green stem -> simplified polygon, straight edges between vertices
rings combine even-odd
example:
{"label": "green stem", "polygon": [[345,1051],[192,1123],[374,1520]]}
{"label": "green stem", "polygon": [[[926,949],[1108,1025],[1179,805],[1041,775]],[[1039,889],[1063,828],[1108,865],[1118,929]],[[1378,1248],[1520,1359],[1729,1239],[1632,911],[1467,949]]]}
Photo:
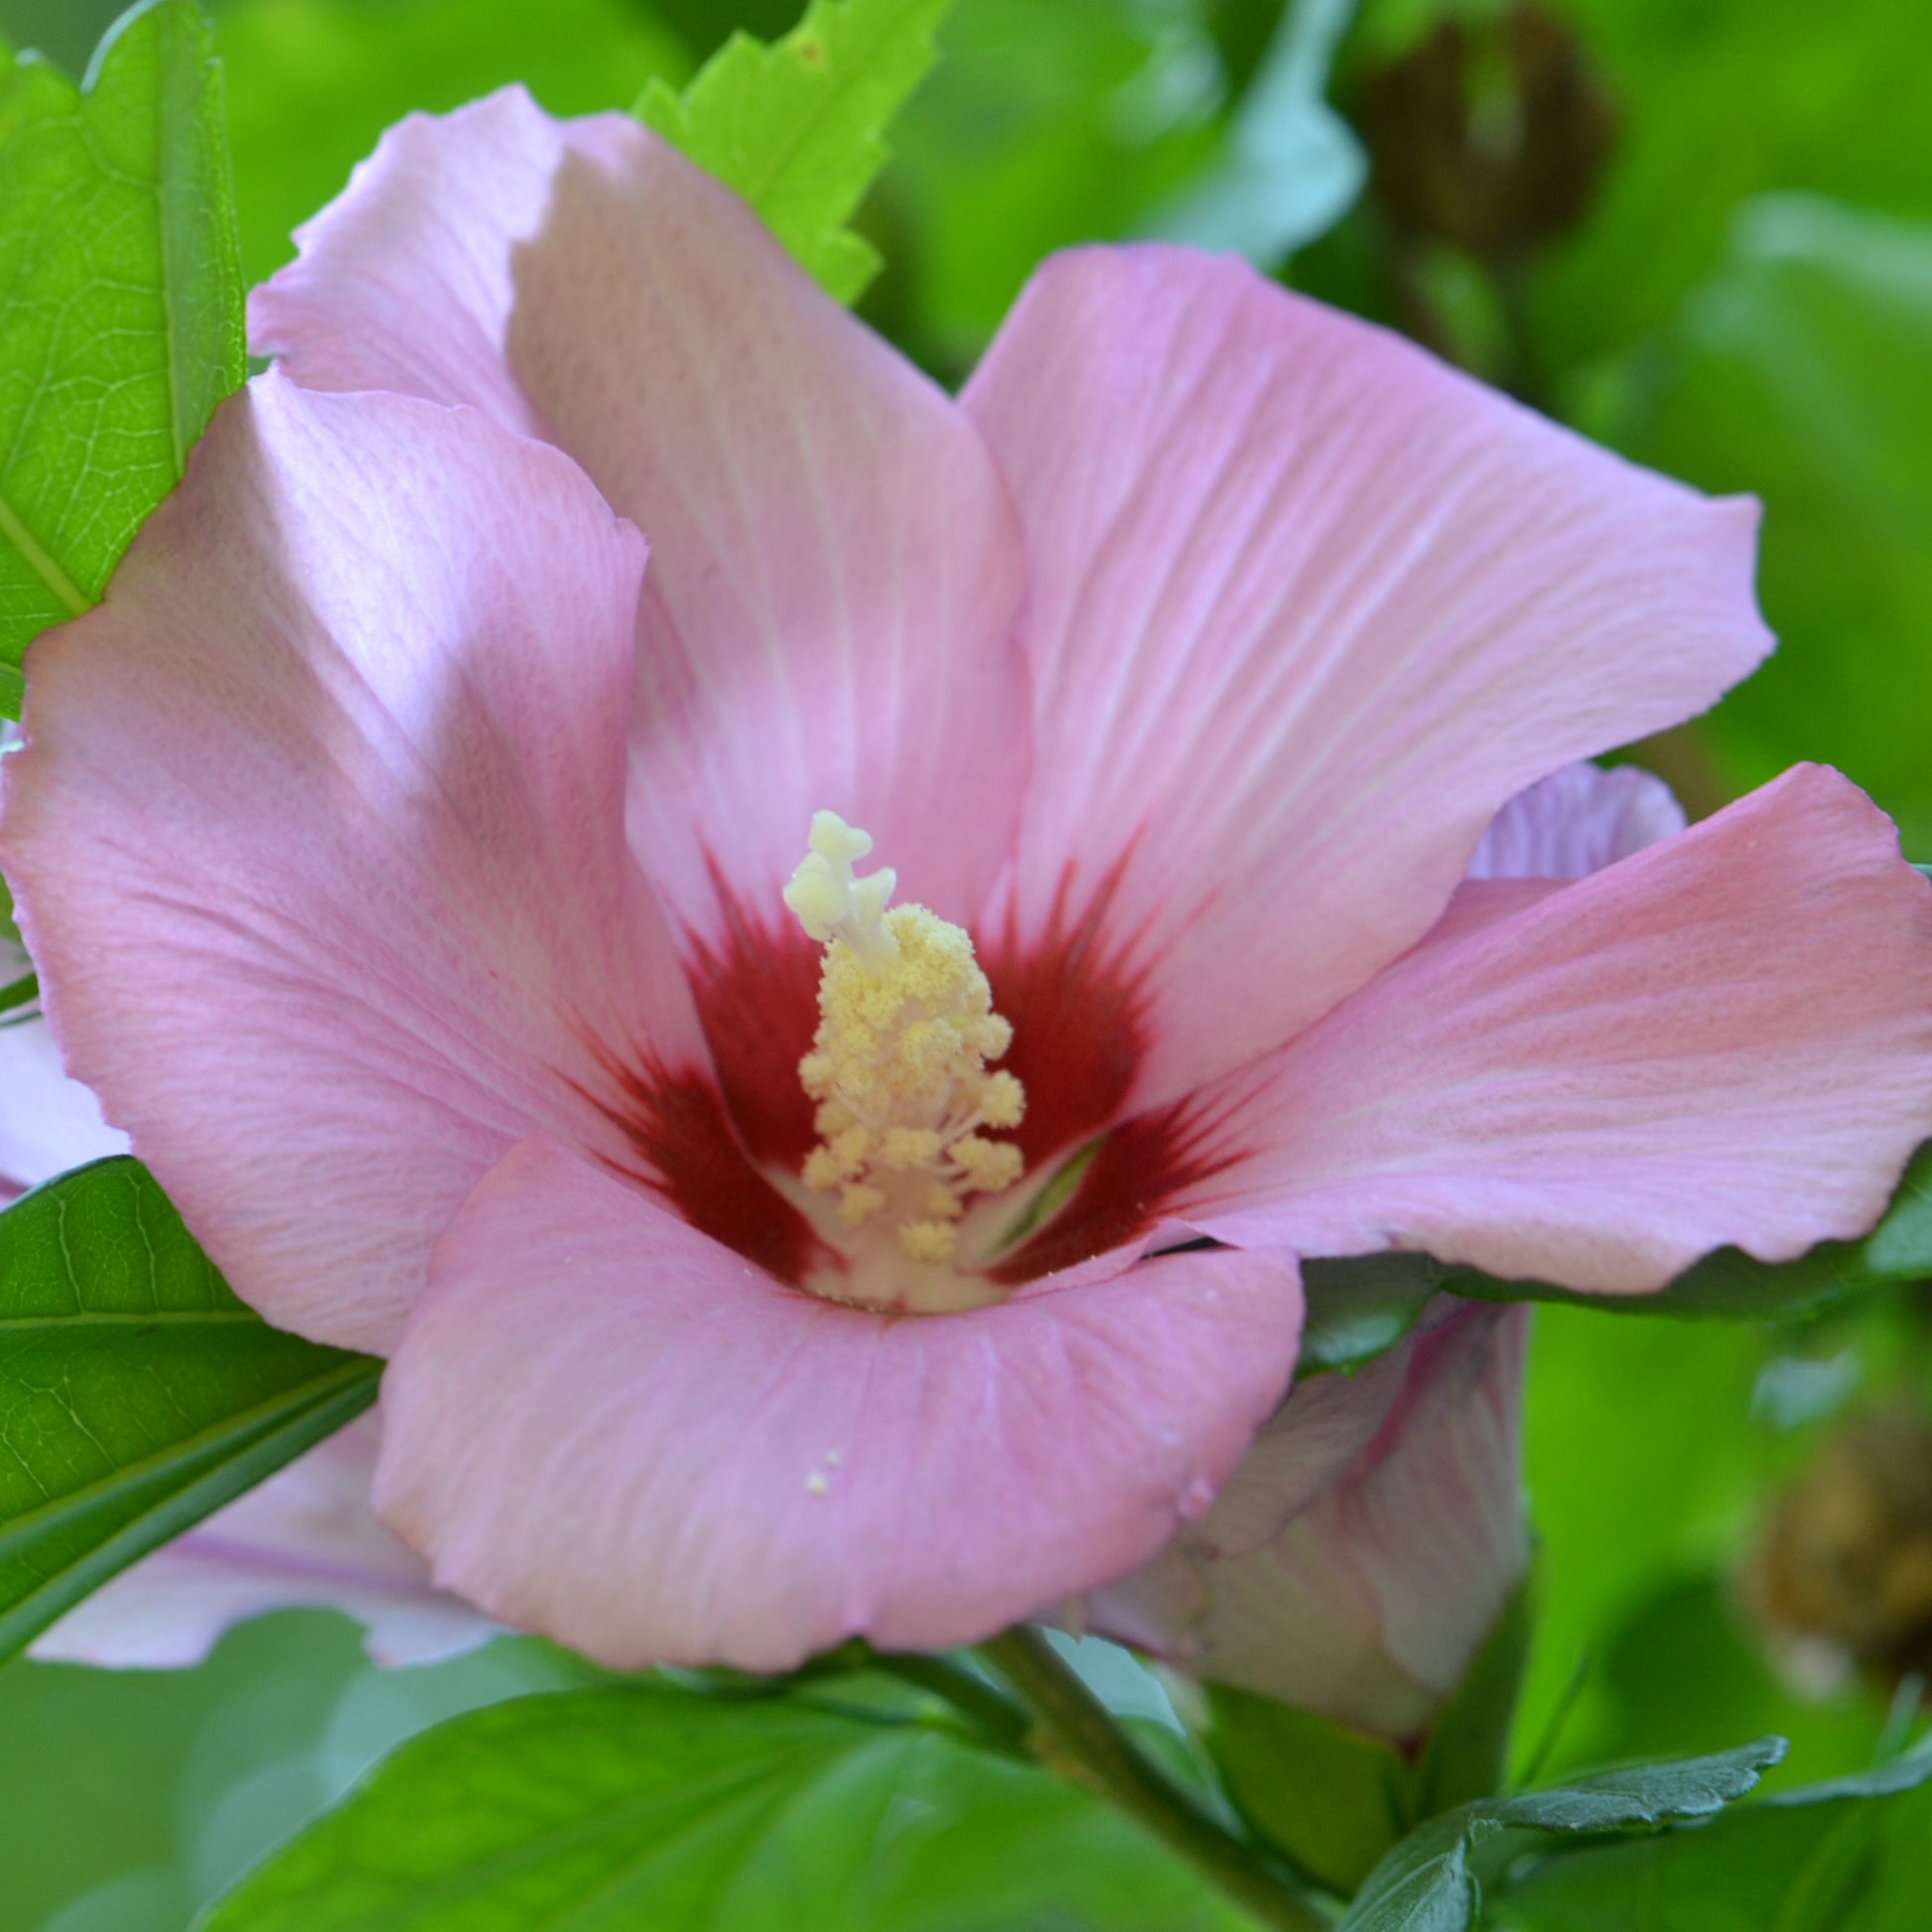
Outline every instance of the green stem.
{"label": "green stem", "polygon": [[980,1647],[988,1659],[1032,1707],[1038,1735],[1033,1754],[1100,1796],[1147,1829],[1261,1922],[1284,1932],[1326,1932],[1331,1921],[1264,1855],[1225,1829],[1195,1800],[1149,1762],[1038,1629],[1018,1625]]}
{"label": "green stem", "polygon": [[1030,1721],[1026,1712],[976,1672],[943,1657],[910,1653],[872,1653],[871,1666],[941,1699],[969,1722],[976,1740],[986,1747],[1014,1758],[1033,1761],[1029,1743]]}

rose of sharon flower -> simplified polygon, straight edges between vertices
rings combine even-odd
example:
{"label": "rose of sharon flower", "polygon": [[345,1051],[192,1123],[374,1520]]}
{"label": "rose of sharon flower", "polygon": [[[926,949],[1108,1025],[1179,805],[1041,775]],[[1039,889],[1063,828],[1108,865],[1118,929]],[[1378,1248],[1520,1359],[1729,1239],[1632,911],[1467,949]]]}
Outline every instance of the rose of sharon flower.
{"label": "rose of sharon flower", "polygon": [[[497,1633],[494,1624],[432,1587],[426,1567],[380,1524],[368,1503],[378,1439],[373,1420],[365,1417],[262,1484],[110,1581],[39,1636],[30,1648],[37,1659],[113,1666],[159,1667],[198,1664],[228,1625],[270,1609],[307,1604],[341,1608],[364,1624],[369,1656],[385,1665],[424,1662],[473,1647]],[[125,1138],[102,1125],[94,1095],[64,1075],[45,1025],[32,1020],[0,1028],[0,1204],[66,1169],[125,1151]],[[0,979],[26,969],[26,960],[0,944]]]}
{"label": "rose of sharon flower", "polygon": [[254,342],[281,364],[225,407],[96,610],[34,647],[23,753],[8,761],[0,840],[61,1042],[241,1295],[288,1327],[388,1355],[377,1506],[448,1588],[620,1668],[666,1660],[779,1668],[856,1631],[888,1646],[946,1646],[1127,1574],[1204,1510],[1289,1382],[1300,1316],[1297,1256],[1405,1247],[1601,1293],[1645,1293],[1721,1242],[1775,1259],[1869,1225],[1932,1117],[1932,893],[1855,786],[1811,768],[1579,883],[1459,881],[1497,809],[1559,766],[1699,712],[1769,648],[1749,596],[1753,514],[1628,468],[1374,331],[1214,258],[1163,247],[1075,252],[1044,265],[956,402],[816,290],[737,199],[621,116],[559,126],[515,92],[394,131],[254,306]]}

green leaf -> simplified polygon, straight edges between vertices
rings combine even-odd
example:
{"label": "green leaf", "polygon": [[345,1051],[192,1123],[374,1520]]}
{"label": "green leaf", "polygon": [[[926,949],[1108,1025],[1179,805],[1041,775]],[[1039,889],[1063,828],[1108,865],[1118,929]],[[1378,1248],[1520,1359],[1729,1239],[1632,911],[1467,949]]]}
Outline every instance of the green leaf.
{"label": "green leaf", "polygon": [[[1746,1620],[1736,1599],[1735,1565],[1728,1542],[1683,1555],[1632,1606],[1612,1602],[1587,1631],[1596,1651],[1597,1718],[1581,1746],[1599,1760],[1650,1758],[1696,1749],[1712,1736],[1774,1733],[1787,1736],[1791,1753],[1767,1783],[1788,1782],[1790,1788],[1821,1776],[1870,1763],[1880,1740],[1886,1714],[1876,1698],[1843,1695],[1826,1698],[1793,1690],[1773,1667],[1761,1634]],[[1738,1514],[1760,1515],[1766,1468],[1739,1496]],[[1774,1439],[1759,1429],[1764,1455],[1804,1453],[1806,1443]],[[1598,1535],[1615,1530],[1613,1523],[1595,1526]]]}
{"label": "green leaf", "polygon": [[47,64],[25,57],[0,71],[0,714],[18,715],[21,657],[32,636],[95,603],[135,529],[182,476],[188,453],[219,400],[243,378],[242,292],[211,32],[192,0],[153,0],[124,17],[102,46],[83,91]]}
{"label": "green leaf", "polygon": [[1526,1578],[1504,1605],[1434,1724],[1417,1770],[1419,1801],[1416,1816],[1425,1818],[1463,1803],[1486,1798],[1503,1788],[1513,1720],[1529,1650],[1533,1624],[1534,1580]]}
{"label": "green leaf", "polygon": [[1342,1896],[1352,1892],[1417,1820],[1415,1780],[1411,1765],[1393,1745],[1315,1714],[1223,1686],[1205,1685],[1212,1721],[1207,1741],[1228,1796],[1253,1831],[1281,1851],[1298,1871]]}
{"label": "green leaf", "polygon": [[[1906,1755],[1868,1772],[1786,1792],[1737,1808],[1695,1828],[1671,1830],[1646,1841],[1568,1849],[1541,1861],[1509,1889],[1509,1917],[1530,1932],[1836,1932],[1864,1920],[1854,1916],[1871,1890],[1885,1859],[1884,1829],[1897,1808],[1871,1801],[1898,1797],[1932,1781],[1931,1738]],[[1923,1852],[1900,1847],[1922,1885]]]}
{"label": "green leaf", "polygon": [[1461,1932],[1473,1923],[1479,1897],[1469,1859],[1478,1841],[1503,1832],[1592,1833],[1646,1831],[1676,1820],[1708,1816],[1751,1789],[1764,1769],[1782,1756],[1783,1741],[1773,1738],[1703,1757],[1605,1771],[1574,1778],[1561,1786],[1465,1805],[1432,1820],[1400,1844],[1382,1861],[1339,1923],[1336,1932]]}
{"label": "green leaf", "polygon": [[28,1006],[37,1000],[39,993],[37,975],[29,973],[4,984],[0,984],[0,1015]]}
{"label": "green leaf", "polygon": [[1619,107],[1617,138],[1603,186],[1582,233],[1548,256],[1534,277],[1532,321],[1544,353],[1554,364],[1571,366],[1609,353],[1668,324],[1683,297],[1720,254],[1731,212],[1747,197],[1773,189],[1801,189],[1903,214],[1932,215],[1932,170],[1926,166],[1925,128],[1932,123],[1932,64],[1923,59],[1923,0],[1859,0],[1852,7],[1766,6],[1759,0],[1566,0],[1560,11],[1578,30],[1587,58]]}
{"label": "green leaf", "polygon": [[271,1858],[206,1916],[201,1932],[509,1932],[568,1924],[573,1932],[686,1932],[730,1926],[732,1932],[968,1932],[1066,1922],[1121,1932],[1231,1932],[1244,1923],[1149,1841],[1087,1795],[1034,1768],[967,1751],[936,1730],[892,1712],[816,1705],[799,1698],[714,1698],[649,1680],[623,1687],[520,1699],[455,1720],[406,1743],[340,1806]]}
{"label": "green leaf", "polygon": [[1765,1336],[1752,1324],[1612,1320],[1588,1309],[1549,1308],[1537,1312],[1522,1420],[1525,1474],[1539,1529],[1537,1640],[1518,1718],[1521,1777],[1545,1756],[1554,1775],[1593,1763],[1668,1756],[1699,1748],[1713,1736],[1747,1736],[1784,1729],[1747,1698],[1711,1707],[1694,1727],[1657,1733],[1623,1721],[1617,1688],[1605,1680],[1617,1659],[1605,1649],[1660,1588],[1731,1557],[1737,1527],[1756,1515],[1769,1442],[1751,1423],[1753,1396],[1766,1356]]}
{"label": "green leaf", "polygon": [[257,1482],[355,1416],[373,1400],[381,1364],[274,1330],[232,1297],[144,1168],[118,1157],[63,1175],[0,1213],[0,1658],[12,1653],[106,1579]]}
{"label": "green leaf", "polygon": [[839,301],[851,303],[881,266],[877,250],[845,226],[888,157],[882,133],[933,64],[932,34],[951,0],[813,0],[798,28],[770,48],[738,33],[709,61],[681,95],[654,80],[636,106],[637,115],[685,155],[742,195],[801,264]]}
{"label": "green leaf", "polygon": [[1714,492],[1752,491],[1764,501],[1760,597],[1780,645],[1774,657],[1698,726],[1730,787],[1757,785],[1802,757],[1847,769],[1899,823],[1909,853],[1932,857],[1932,760],[1926,754],[1926,710],[1932,694],[1925,639],[1932,634],[1932,555],[1922,536],[1932,513],[1932,221],[1888,219],[1814,197],[1777,194],[1746,203],[1733,221],[1725,255],[1639,371],[1630,423],[1614,427],[1625,450]]}
{"label": "green leaf", "polygon": [[[1884,1216],[1869,1234],[1857,1241],[1822,1243],[1791,1263],[1764,1263],[1730,1247],[1707,1256],[1654,1296],[1592,1296],[1535,1281],[1500,1281],[1472,1270],[1408,1256],[1412,1285],[1493,1302],[1530,1301],[1584,1306],[1610,1313],[1746,1320],[1813,1316],[1852,1296],[1882,1285],[1917,1282],[1932,1276],[1932,1142],[1915,1154]],[[1356,1292],[1368,1311],[1388,1293],[1386,1271],[1377,1272],[1386,1256],[1320,1263],[1323,1296],[1340,1303]]]}
{"label": "green leaf", "polygon": [[1145,233],[1155,211],[1203,176],[1220,148],[1219,59],[1194,4],[1115,5],[1086,0],[970,0],[949,14],[940,36],[941,60],[894,134],[893,198],[877,198],[879,214],[902,219],[913,245],[896,252],[877,305],[901,304],[901,333],[911,333],[921,361],[964,375],[1043,256],[1063,247]]}
{"label": "green leaf", "polygon": [[227,119],[234,162],[242,261],[251,281],[265,278],[291,257],[291,230],[344,189],[351,167],[372,150],[381,132],[413,110],[445,112],[511,82],[522,83],[551,114],[581,115],[628,102],[655,76],[682,80],[692,65],[682,43],[632,0],[228,0],[219,14],[219,48],[227,78]]}
{"label": "green leaf", "polygon": [[1302,1264],[1306,1311],[1298,1368],[1301,1373],[1327,1371],[1353,1372],[1400,1342],[1412,1328],[1443,1278],[1444,1268],[1425,1255],[1390,1253],[1341,1261],[1317,1259]]}
{"label": "green leaf", "polygon": [[1529,1586],[1513,1594],[1442,1711],[1419,1755],[1406,1755],[1388,1742],[1320,1716],[1211,1682],[1203,1687],[1213,1719],[1206,1742],[1230,1798],[1255,1832],[1283,1852],[1297,1870],[1330,1891],[1351,1894],[1398,1841],[1426,1818],[1501,1788],[1510,1725],[1530,1634]]}

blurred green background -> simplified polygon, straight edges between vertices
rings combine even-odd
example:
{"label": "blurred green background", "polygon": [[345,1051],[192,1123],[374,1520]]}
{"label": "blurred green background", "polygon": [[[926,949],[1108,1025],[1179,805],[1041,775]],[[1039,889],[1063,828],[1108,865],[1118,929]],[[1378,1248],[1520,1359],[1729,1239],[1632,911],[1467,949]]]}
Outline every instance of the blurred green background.
{"label": "blurred green background", "polygon": [[[1406,330],[1529,402],[1706,489],[1754,491],[1765,506],[1761,597],[1782,648],[1768,669],[1700,724],[1639,750],[1701,813],[1800,758],[1841,764],[1898,819],[1912,857],[1932,860],[1932,15],[1922,0],[1566,0],[1543,9],[1444,0],[956,0],[939,67],[895,132],[896,159],[863,215],[888,260],[864,313],[940,376],[960,375],[1040,254],[1075,240],[1159,232],[1241,246],[1295,284]],[[1556,1768],[1616,1755],[1711,1747],[1775,1729],[1795,1740],[1785,1783],[1863,1766],[1912,1710],[1932,1644],[1932,1507],[1927,1300],[1903,1294],[1800,1331],[1639,1320],[1570,1309],[1539,1311],[1527,1429],[1544,1611],[1521,1727],[1521,1753]],[[426,1671],[374,1673],[342,1620],[305,1612],[241,1629],[198,1672],[115,1677],[23,1663],[0,1675],[0,1932],[181,1932],[193,1908],[399,1737],[443,1715],[568,1671],[544,1646],[516,1642]],[[290,229],[337,190],[385,124],[414,107],[441,109],[515,77],[560,113],[625,106],[652,73],[681,78],[737,24],[769,37],[797,11],[779,0],[216,0],[247,268],[259,278],[288,258]],[[78,71],[116,7],[111,0],[0,0],[0,31]],[[1859,1920],[1883,1932],[1923,1927],[1932,1794],[1893,1808],[1896,1879]]]}

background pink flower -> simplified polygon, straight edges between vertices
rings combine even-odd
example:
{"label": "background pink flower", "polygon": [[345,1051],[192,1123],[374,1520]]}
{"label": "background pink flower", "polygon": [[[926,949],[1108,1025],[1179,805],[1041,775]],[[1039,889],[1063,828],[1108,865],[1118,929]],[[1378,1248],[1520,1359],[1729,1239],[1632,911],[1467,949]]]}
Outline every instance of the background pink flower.
{"label": "background pink flower", "polygon": [[358,1420],[229,1505],[114,1578],[39,1635],[29,1653],[41,1660],[121,1668],[187,1667],[201,1662],[228,1626],[271,1610],[296,1607],[338,1608],[364,1626],[366,1654],[377,1664],[397,1666],[432,1662],[473,1648],[501,1633],[499,1626],[432,1585],[425,1565],[382,1527],[369,1506],[369,1491],[379,1447],[379,1427],[373,1416]]}
{"label": "background pink flower", "polygon": [[[273,1608],[307,1605],[339,1608],[364,1624],[370,1657],[391,1664],[426,1662],[485,1641],[497,1627],[431,1585],[426,1567],[377,1521],[368,1499],[380,1436],[373,1416],[356,1423],[175,1541],[120,1574],[41,1634],[30,1649],[36,1658],[119,1667],[185,1666],[200,1662],[228,1625]],[[63,1073],[57,1049],[43,1022],[33,1019],[0,1029],[0,1201],[75,1166],[126,1151],[125,1137],[103,1125],[94,1095]],[[14,964],[0,957],[0,978],[13,974]]]}

